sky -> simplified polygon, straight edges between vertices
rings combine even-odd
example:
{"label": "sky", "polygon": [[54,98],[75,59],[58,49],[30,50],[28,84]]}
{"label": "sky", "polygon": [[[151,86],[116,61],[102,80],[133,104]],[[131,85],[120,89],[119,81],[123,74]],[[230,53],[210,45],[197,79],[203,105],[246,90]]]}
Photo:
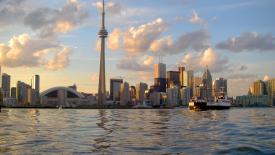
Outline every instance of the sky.
{"label": "sky", "polygon": [[[109,90],[109,78],[121,78],[133,85],[140,82],[153,83],[154,64],[159,62],[161,57],[162,62],[167,65],[167,70],[176,70],[180,66],[185,66],[195,72],[195,76],[201,76],[206,67],[210,69],[213,79],[221,77],[228,79],[228,91],[230,96],[245,95],[248,91],[249,86],[254,80],[275,78],[275,0],[229,0],[225,1],[215,0],[130,0],[106,0],[106,28],[109,33],[106,46],[106,72],[107,90]],[[19,80],[30,84],[31,78],[34,74],[39,74],[41,79],[41,91],[57,86],[68,86],[76,84],[80,92],[96,93],[98,86],[99,60],[99,49],[98,32],[100,28],[100,11],[102,7],[101,1],[93,0],[0,0],[0,60],[2,71],[11,75],[11,86],[15,86]]]}

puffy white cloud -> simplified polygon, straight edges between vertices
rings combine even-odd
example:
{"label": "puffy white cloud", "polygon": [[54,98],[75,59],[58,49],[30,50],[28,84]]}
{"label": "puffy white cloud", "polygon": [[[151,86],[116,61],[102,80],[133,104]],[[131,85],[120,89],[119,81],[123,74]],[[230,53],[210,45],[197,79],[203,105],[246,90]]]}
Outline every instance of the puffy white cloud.
{"label": "puffy white cloud", "polygon": [[242,33],[240,36],[236,37],[232,37],[228,39],[227,40],[217,44],[216,46],[217,48],[227,50],[233,52],[253,51],[257,51],[262,52],[268,51],[275,50],[275,38],[272,33],[263,33],[249,32],[245,32],[247,33]]}
{"label": "puffy white cloud", "polygon": [[167,28],[167,26],[164,21],[160,18],[157,19],[149,23],[142,25],[138,27],[133,27],[129,28],[125,33],[124,31],[123,40],[124,50],[129,54],[131,54],[144,53],[148,51],[151,45]]}
{"label": "puffy white cloud", "polygon": [[[33,37],[28,34],[24,34],[11,38],[7,45],[0,43],[0,61],[1,65],[9,67],[36,67],[43,66],[49,69],[54,69],[52,70],[60,69],[64,68],[69,62],[69,49],[59,44],[57,44],[55,40],[48,39],[44,39]],[[51,60],[50,58],[53,53],[56,57]],[[58,65],[53,66],[57,63]]]}
{"label": "puffy white cloud", "polygon": [[63,50],[57,53],[56,54],[53,59],[49,60],[46,65],[46,68],[52,70],[57,70],[65,68],[67,65],[68,67],[69,61],[70,49],[68,48],[64,48]]}
{"label": "puffy white cloud", "polygon": [[183,58],[180,63],[180,65],[184,65],[194,70],[203,70],[207,65],[211,70],[213,72],[220,72],[225,71],[229,68],[228,59],[226,58],[224,58],[217,54],[212,48],[209,48],[199,53],[189,53],[185,54]]}
{"label": "puffy white cloud", "polygon": [[119,62],[117,65],[118,68],[123,70],[134,71],[143,71],[141,72],[153,71],[153,65],[155,58],[151,56],[136,57],[124,56]]}
{"label": "puffy white cloud", "polygon": [[194,9],[192,12],[191,18],[190,16],[189,21],[189,22],[193,24],[203,24],[204,22],[204,21]]}
{"label": "puffy white cloud", "polygon": [[181,53],[187,50],[193,50],[198,52],[203,50],[209,47],[209,41],[210,37],[209,32],[205,29],[185,33],[181,35],[175,40],[170,36],[160,37],[168,28],[166,23],[160,18],[155,20],[146,24],[140,25],[142,26],[128,28],[125,32],[119,30],[121,29],[116,28],[110,33],[109,42],[109,48],[112,50],[118,50],[120,47],[126,53],[132,55],[141,55],[148,52],[152,52],[156,55],[168,55]]}
{"label": "puffy white cloud", "polygon": [[119,28],[116,28],[113,30],[114,31],[110,33],[108,40],[108,48],[112,50],[113,51],[115,51],[119,49],[121,45],[121,40],[120,42],[121,36],[121,32]]}

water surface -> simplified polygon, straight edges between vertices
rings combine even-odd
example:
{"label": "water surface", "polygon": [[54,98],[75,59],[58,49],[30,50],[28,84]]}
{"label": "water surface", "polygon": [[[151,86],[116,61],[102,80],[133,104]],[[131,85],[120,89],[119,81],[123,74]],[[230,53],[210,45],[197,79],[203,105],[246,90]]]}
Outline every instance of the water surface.
{"label": "water surface", "polygon": [[87,110],[65,109],[60,110],[56,109],[2,109],[0,116],[0,154],[92,154],[187,154],[275,154],[275,108],[252,108],[240,109],[236,108],[231,110],[194,112],[187,109],[139,110]]}

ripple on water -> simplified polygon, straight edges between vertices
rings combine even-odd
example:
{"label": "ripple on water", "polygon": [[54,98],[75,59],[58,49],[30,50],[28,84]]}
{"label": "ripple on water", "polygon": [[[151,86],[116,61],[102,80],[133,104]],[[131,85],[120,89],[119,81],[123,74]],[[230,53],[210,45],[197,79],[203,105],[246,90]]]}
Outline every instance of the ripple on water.
{"label": "ripple on water", "polygon": [[221,154],[242,154],[247,155],[245,154],[254,155],[263,154],[263,152],[259,149],[252,147],[244,146],[240,146],[242,147],[237,147],[225,150],[219,151],[216,153]]}
{"label": "ripple on water", "polygon": [[80,110],[68,109],[64,110],[48,109],[4,109],[0,114],[0,154],[57,154],[61,153],[66,154],[119,154],[123,153],[130,154],[214,154],[260,154],[267,153],[271,154],[275,152],[275,120],[274,122],[275,115],[274,108],[256,109],[240,109],[235,108],[225,111],[212,111],[194,112],[187,109],[159,110]]}

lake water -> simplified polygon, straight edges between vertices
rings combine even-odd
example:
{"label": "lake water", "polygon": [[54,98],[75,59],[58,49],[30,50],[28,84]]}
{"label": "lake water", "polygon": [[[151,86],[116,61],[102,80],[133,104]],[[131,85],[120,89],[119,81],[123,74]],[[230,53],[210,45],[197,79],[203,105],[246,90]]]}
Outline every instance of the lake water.
{"label": "lake water", "polygon": [[223,111],[212,111],[194,112],[187,109],[139,110],[87,110],[65,109],[61,110],[55,109],[2,109],[0,116],[0,154],[151,154],[256,154],[275,154],[275,108],[247,108],[241,109],[237,108]]}

